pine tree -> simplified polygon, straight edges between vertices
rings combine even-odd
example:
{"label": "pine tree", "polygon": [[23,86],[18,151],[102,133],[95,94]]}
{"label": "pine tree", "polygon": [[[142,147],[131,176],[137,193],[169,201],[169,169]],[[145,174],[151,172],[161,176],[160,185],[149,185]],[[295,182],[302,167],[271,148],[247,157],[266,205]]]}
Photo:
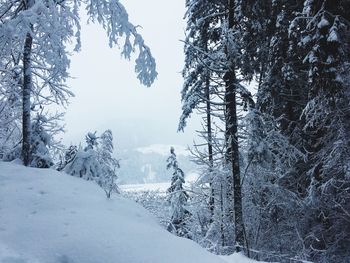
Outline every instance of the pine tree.
{"label": "pine tree", "polygon": [[[254,104],[250,93],[240,84],[240,80],[236,79],[236,71],[240,63],[239,44],[240,32],[239,27],[234,23],[239,19],[233,14],[238,13],[238,5],[233,1],[194,1],[187,1],[188,36],[185,42],[185,52],[186,56],[184,73],[185,83],[182,91],[183,113],[180,119],[179,129],[183,129],[186,120],[195,108],[205,114],[205,131],[200,134],[208,144],[207,157],[209,161],[208,171],[212,170],[214,165],[214,158],[213,143],[215,139],[212,130],[212,125],[213,116],[218,117],[219,121],[225,124],[216,126],[220,129],[225,125],[225,142],[223,146],[226,150],[225,160],[227,169],[231,170],[232,174],[228,177],[225,191],[218,189],[220,193],[225,192],[227,196],[225,197],[225,217],[230,218],[236,232],[237,250],[245,245],[243,234],[244,229],[242,216],[240,180],[238,134],[238,123],[237,100],[242,99],[244,106]],[[214,190],[212,187],[211,191],[210,206],[213,212],[216,205],[221,208],[221,204],[214,204]],[[234,247],[233,237],[228,239],[230,244],[223,245]],[[227,230],[223,235],[232,236]],[[208,182],[214,185],[216,182]],[[234,209],[230,209],[231,204]],[[236,188],[232,187],[235,183]]]}
{"label": "pine tree", "polygon": [[[218,241],[222,240],[221,247],[230,246],[230,241],[226,242],[229,235],[225,217],[235,220],[236,242],[237,247],[249,244],[256,250],[265,250],[267,254],[259,253],[261,259],[280,260],[272,251],[279,251],[290,258],[309,259],[319,262],[346,262],[348,242],[345,237],[349,229],[349,215],[348,211],[349,183],[348,176],[349,152],[349,48],[350,2],[343,0],[311,0],[275,1],[269,0],[255,1],[247,0],[206,2],[193,0],[187,2],[188,34],[185,44],[186,64],[184,73],[185,83],[183,91],[183,113],[179,127],[195,109],[206,108],[207,121],[216,117],[224,121],[225,129],[226,171],[231,170],[232,174],[225,179],[217,176],[212,182],[215,195],[212,227],[207,231],[208,242],[205,246],[215,251],[213,243],[219,251]],[[248,81],[255,80],[258,85],[256,105],[242,85],[242,80]],[[209,129],[199,134],[213,146],[217,138],[210,139]],[[248,105],[249,111],[243,123],[240,118],[239,109]],[[219,102],[225,111],[224,118],[214,110]],[[221,170],[214,153],[213,174]],[[207,155],[198,151],[194,154],[205,163]],[[247,224],[248,241],[244,236],[243,222]],[[259,233],[264,233],[264,239],[268,236],[271,242],[264,242]],[[240,219],[243,214],[242,207],[250,218]],[[244,195],[240,196],[240,190],[233,186],[243,187]],[[206,83],[209,79],[209,90]]]}
{"label": "pine tree", "polygon": [[179,168],[175,152],[175,150],[172,146],[170,150],[170,155],[167,159],[167,169],[172,169],[173,171],[171,182],[171,186],[167,190],[168,199],[171,205],[171,220],[168,226],[168,231],[169,231],[179,236],[184,237],[190,238],[190,234],[187,228],[187,221],[190,216],[190,213],[185,207],[189,196],[184,189],[183,186],[185,182],[184,176],[184,172]]}
{"label": "pine tree", "polygon": [[43,168],[48,168],[52,166],[53,162],[52,157],[49,151],[49,147],[51,146],[51,142],[52,138],[46,131],[44,126],[47,120],[43,115],[38,114],[34,119],[32,123],[32,126],[31,130],[32,134],[31,139],[31,151],[30,155],[32,156],[31,164],[30,165],[34,167]]}
{"label": "pine tree", "polygon": [[[214,133],[215,125],[213,124],[215,112],[222,112],[223,103],[213,103],[213,101],[218,99],[217,91],[220,85],[215,81],[218,77],[219,66],[217,65],[215,60],[219,51],[218,46],[220,30],[220,20],[223,15],[220,11],[224,8],[220,1],[215,2],[204,0],[192,0],[186,2],[187,11],[185,17],[187,20],[187,35],[184,48],[185,52],[185,65],[183,71],[184,83],[182,91],[182,114],[180,118],[179,126],[178,130],[184,130],[188,119],[194,111],[203,115],[203,131],[197,133],[204,141],[207,145],[206,149],[202,150],[198,147],[197,152],[202,158],[207,160],[205,163],[208,170],[203,172],[203,176],[207,178],[210,186],[210,193],[208,205],[213,217],[215,195],[213,187],[212,177],[209,174],[213,171],[215,153],[213,148],[214,140]],[[218,109],[218,104],[221,104]]]}
{"label": "pine tree", "polygon": [[[302,1],[254,1],[244,0],[240,1],[238,14],[239,26],[243,28],[242,33],[242,63],[238,65],[244,79],[249,80],[255,78],[258,86],[256,107],[248,113],[245,126],[247,132],[248,142],[247,155],[245,159],[244,180],[244,209],[248,216],[246,220],[249,243],[253,250],[274,251],[280,251],[293,257],[303,244],[298,241],[297,233],[303,229],[302,224],[297,224],[300,228],[293,227],[291,221],[300,219],[303,213],[301,199],[308,186],[306,181],[298,177],[305,165],[305,160],[303,152],[303,140],[302,124],[299,119],[302,111],[307,102],[306,76],[300,52],[296,51],[298,41],[290,38],[290,25],[295,16],[296,12],[302,10]],[[260,230],[271,237],[271,242],[260,242]],[[282,230],[288,238],[272,238]],[[270,255],[265,255],[259,259],[274,260],[280,260]],[[272,200],[281,200],[285,201],[276,203]],[[290,239],[297,240],[292,245]],[[263,193],[258,189],[265,189]]]}
{"label": "pine tree", "polygon": [[236,74],[236,61],[239,54],[237,52],[237,36],[232,35],[234,32],[237,21],[235,17],[235,12],[236,6],[234,0],[228,0],[227,4],[226,33],[224,44],[224,49],[227,62],[227,70],[224,76],[225,86],[225,125],[226,155],[225,157],[228,167],[230,167],[232,173],[228,179],[229,188],[228,195],[228,201],[233,205],[233,209],[229,211],[229,217],[233,219],[235,232],[235,249],[238,253],[245,244],[243,216],[242,199],[241,186],[239,153],[238,130],[238,124],[237,103],[236,99],[237,93],[237,88],[239,84]]}
{"label": "pine tree", "polygon": [[117,187],[116,181],[118,177],[116,173],[116,169],[120,167],[119,161],[112,156],[114,148],[113,145],[113,136],[111,130],[106,130],[99,139],[98,158],[102,166],[102,172],[98,179],[97,183],[102,187],[106,194],[107,198],[110,198],[113,192],[119,193],[118,186]]}
{"label": "pine tree", "polygon": [[349,169],[347,169],[349,162],[349,147],[350,143],[349,130],[350,124],[349,105],[350,101],[349,84],[350,40],[349,36],[350,30],[349,22],[350,18],[348,10],[349,6],[349,1],[305,1],[302,16],[295,18],[294,31],[298,25],[300,32],[300,45],[305,56],[304,61],[308,68],[308,102],[301,117],[304,124],[303,130],[306,136],[305,145],[308,155],[307,169],[303,175],[309,179],[310,184],[306,201],[309,213],[307,223],[310,227],[307,232],[305,242],[312,259],[318,262],[346,262],[350,252],[345,247],[349,247],[349,239],[344,236],[350,231],[349,216],[349,200],[350,192]]}

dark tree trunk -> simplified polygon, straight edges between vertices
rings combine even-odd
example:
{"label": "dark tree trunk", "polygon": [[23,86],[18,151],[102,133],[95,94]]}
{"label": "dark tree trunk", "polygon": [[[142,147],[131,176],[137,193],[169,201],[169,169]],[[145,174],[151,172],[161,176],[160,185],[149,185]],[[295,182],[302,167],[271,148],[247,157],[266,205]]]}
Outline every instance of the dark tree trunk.
{"label": "dark tree trunk", "polygon": [[225,241],[224,223],[224,215],[225,211],[223,201],[224,196],[223,193],[223,184],[224,183],[220,182],[220,202],[221,220],[220,224],[221,238],[221,245],[223,249],[226,246]]}
{"label": "dark tree trunk", "polygon": [[30,148],[31,142],[31,118],[30,114],[31,110],[31,102],[30,102],[32,86],[31,65],[32,41],[32,37],[30,33],[27,33],[24,46],[23,61],[23,85],[22,98],[23,102],[22,125],[22,134],[23,138],[22,147],[22,156],[24,165],[27,166],[31,163],[31,152]]}
{"label": "dark tree trunk", "polygon": [[[208,70],[205,70],[205,87],[206,109],[206,113],[207,135],[208,152],[209,168],[209,172],[212,173],[213,165],[213,155],[212,138],[213,140],[212,132],[211,113],[210,92],[210,81],[209,74],[210,74]],[[211,180],[210,185],[210,191],[209,206],[211,213],[211,220],[213,219],[214,213],[214,192],[213,183]],[[203,48],[206,54],[208,51],[208,36],[207,32],[203,31],[202,34]],[[204,27],[205,28],[209,28],[209,24],[207,22]]]}
{"label": "dark tree trunk", "polygon": [[[210,94],[210,86],[209,77],[207,77],[206,82],[206,98],[207,102],[206,103],[206,109],[207,129],[208,150],[209,168],[209,172],[212,173],[213,165],[213,156],[212,137],[211,116]],[[210,186],[210,193],[209,206],[211,213],[211,218],[213,218],[214,212],[214,205],[215,207],[214,200],[214,192],[213,183],[211,179]]]}
{"label": "dark tree trunk", "polygon": [[[242,211],[241,179],[240,178],[239,152],[238,141],[238,121],[237,116],[236,93],[236,87],[237,81],[235,71],[235,67],[232,56],[235,54],[229,54],[227,47],[227,55],[229,63],[229,69],[224,78],[226,86],[225,95],[226,110],[225,114],[226,122],[226,142],[227,146],[226,159],[228,164],[231,165],[232,171],[232,178],[229,178],[228,182],[233,185],[228,196],[230,204],[233,196],[233,210],[234,216],[230,213],[229,218],[234,218],[235,232],[235,249],[237,252],[241,251],[241,246],[244,246],[244,231]],[[234,27],[234,0],[228,0],[228,19],[229,29]]]}

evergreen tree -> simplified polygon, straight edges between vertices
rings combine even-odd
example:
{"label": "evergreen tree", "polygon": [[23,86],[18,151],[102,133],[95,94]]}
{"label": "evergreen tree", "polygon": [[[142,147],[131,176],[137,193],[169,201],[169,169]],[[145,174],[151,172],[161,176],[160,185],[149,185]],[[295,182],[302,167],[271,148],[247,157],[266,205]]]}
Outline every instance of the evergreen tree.
{"label": "evergreen tree", "polygon": [[238,133],[238,122],[237,101],[239,82],[236,74],[237,60],[239,56],[239,46],[237,41],[239,36],[239,31],[235,31],[237,28],[237,17],[235,16],[236,4],[234,0],[228,0],[227,3],[226,16],[223,45],[227,67],[223,77],[225,84],[225,135],[226,153],[225,157],[227,167],[231,169],[231,174],[228,179],[228,190],[227,195],[228,202],[232,205],[233,209],[228,210],[229,216],[234,223],[235,239],[235,249],[238,253],[245,244],[243,214],[242,201],[241,182]]}
{"label": "evergreen tree", "polygon": [[93,133],[89,132],[86,136],[86,142],[87,146],[83,150],[79,150],[76,154],[74,158],[71,162],[67,164],[63,170],[70,175],[75,176],[82,178],[86,180],[96,180],[102,173],[102,166],[98,158],[98,154],[96,150],[98,136],[97,138],[96,133],[97,132]]}
{"label": "evergreen tree", "polygon": [[113,136],[111,130],[106,130],[99,139],[100,141],[98,151],[98,159],[102,166],[102,172],[98,179],[98,183],[106,193],[107,198],[110,198],[113,192],[119,192],[118,187],[116,181],[118,177],[116,173],[116,169],[120,167],[119,161],[112,156],[114,147],[113,146]]}
{"label": "evergreen tree", "polygon": [[350,230],[349,219],[349,205],[350,187],[348,164],[349,166],[349,147],[350,143],[349,132],[350,123],[349,106],[350,101],[349,84],[350,40],[349,36],[350,30],[349,22],[350,18],[348,10],[350,3],[346,1],[305,1],[302,14],[295,19],[293,30],[300,30],[300,45],[305,56],[304,61],[308,68],[308,102],[301,117],[304,125],[303,130],[306,136],[305,145],[308,155],[308,163],[304,175],[310,181],[306,203],[309,210],[306,224],[309,226],[305,234],[305,242],[312,259],[318,262],[346,262],[350,255],[348,250],[349,240],[346,236]]}
{"label": "evergreen tree", "polygon": [[179,236],[184,237],[190,238],[190,234],[187,228],[187,221],[190,216],[189,211],[185,207],[189,196],[183,188],[183,184],[185,183],[184,172],[179,168],[175,152],[175,150],[172,146],[170,150],[170,155],[167,159],[167,169],[172,169],[173,171],[171,182],[171,186],[167,190],[168,199],[171,205],[171,220],[168,226],[168,231],[169,231]]}
{"label": "evergreen tree", "polygon": [[[186,16],[188,20],[187,29],[188,35],[185,42],[185,53],[186,57],[184,73],[185,83],[182,91],[183,113],[180,119],[179,129],[183,129],[188,118],[194,109],[205,114],[205,130],[201,134],[208,146],[207,154],[209,175],[215,165],[213,145],[216,140],[213,135],[212,127],[213,117],[218,117],[219,121],[225,123],[217,128],[225,131],[225,142],[220,145],[226,149],[225,160],[225,167],[233,173],[227,177],[224,192],[220,188],[218,196],[225,192],[225,215],[234,226],[236,242],[236,250],[245,245],[244,236],[244,229],[242,215],[240,180],[238,136],[238,114],[237,105],[241,99],[244,105],[252,106],[254,103],[249,92],[240,84],[240,80],[235,76],[240,64],[240,47],[238,39],[240,39],[240,29],[237,25],[239,9],[236,1],[206,1],[194,0],[187,2],[187,11]],[[224,234],[231,238],[221,238],[229,241],[223,246],[234,247],[234,237],[227,228]],[[211,190],[210,204],[212,215],[216,205],[221,208],[222,204],[214,204],[215,194],[213,186]],[[211,185],[216,184],[212,180]],[[215,178],[210,176],[206,178]]]}
{"label": "evergreen tree", "polygon": [[210,187],[209,191],[210,193],[208,202],[202,199],[208,205],[212,217],[215,205],[214,191],[211,173],[213,172],[215,154],[213,145],[215,140],[214,135],[215,124],[213,124],[214,118],[217,114],[222,114],[223,103],[216,102],[221,100],[217,91],[221,88],[218,80],[222,78],[219,73],[222,67],[216,60],[220,55],[219,41],[221,32],[220,23],[223,16],[222,10],[224,6],[222,1],[192,0],[186,2],[187,11],[185,17],[187,21],[187,33],[184,50],[185,50],[185,65],[183,71],[184,83],[182,91],[182,113],[179,124],[179,130],[184,130],[188,118],[190,117],[194,110],[198,113],[203,115],[203,131],[197,132],[207,145],[206,149],[200,149],[201,147],[196,147],[196,153],[193,155],[200,155],[201,163],[206,165],[208,171],[203,171],[203,175],[208,181]]}
{"label": "evergreen tree", "polygon": [[52,138],[46,131],[44,126],[47,120],[43,115],[38,114],[36,118],[33,119],[32,125],[31,132],[32,130],[31,143],[32,147],[31,148],[31,152],[32,160],[30,165],[34,167],[43,168],[48,168],[53,165],[53,161],[51,155],[49,151],[49,147],[51,146],[51,142]]}

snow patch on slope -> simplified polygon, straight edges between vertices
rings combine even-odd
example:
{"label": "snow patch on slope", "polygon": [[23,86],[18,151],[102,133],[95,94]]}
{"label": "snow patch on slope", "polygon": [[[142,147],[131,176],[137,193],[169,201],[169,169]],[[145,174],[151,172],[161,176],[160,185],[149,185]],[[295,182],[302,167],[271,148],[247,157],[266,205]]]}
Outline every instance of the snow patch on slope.
{"label": "snow patch on slope", "polygon": [[225,262],[217,256],[211,254],[192,241],[176,237],[161,228],[147,211],[133,201],[125,199],[119,196],[113,196],[112,200],[107,200],[101,189],[94,183],[51,170],[28,168],[18,165],[0,162],[0,263],[7,263],[165,263],[197,263],[220,263]]}

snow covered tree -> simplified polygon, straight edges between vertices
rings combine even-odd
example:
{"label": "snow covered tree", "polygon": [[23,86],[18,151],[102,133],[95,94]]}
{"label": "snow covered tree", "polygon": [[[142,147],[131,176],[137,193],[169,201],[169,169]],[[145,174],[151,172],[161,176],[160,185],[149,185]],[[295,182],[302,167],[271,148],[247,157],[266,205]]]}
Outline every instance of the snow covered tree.
{"label": "snow covered tree", "polygon": [[225,162],[219,162],[215,163],[211,170],[210,175],[212,178],[211,190],[212,188],[214,193],[213,197],[215,201],[213,209],[211,212],[211,220],[207,230],[200,243],[210,251],[217,254],[228,254],[232,253],[232,243],[234,239],[234,225],[230,216],[230,210],[232,210],[232,204],[227,197],[230,194],[227,192],[231,190],[227,187],[229,184],[228,179],[230,178],[231,172],[227,167]]}
{"label": "snow covered tree", "polygon": [[92,150],[97,147],[98,143],[98,139],[99,139],[96,134],[97,132],[95,131],[94,133],[90,132],[85,136],[85,140],[87,145],[84,149],[84,151]]}
{"label": "snow covered tree", "polygon": [[62,171],[67,165],[73,161],[78,151],[78,147],[75,145],[70,145],[66,151],[65,149],[64,155],[65,156],[61,157],[61,160],[59,164],[57,169],[58,171]]}
{"label": "snow covered tree", "polygon": [[[181,92],[183,105],[178,130],[184,130],[187,120],[195,109],[197,109],[202,104],[209,108],[207,112],[210,116],[210,96],[216,88],[213,82],[215,73],[215,69],[221,69],[216,65],[217,51],[218,53],[217,44],[220,34],[220,19],[223,15],[219,12],[214,10],[223,8],[222,3],[204,0],[188,0],[186,3],[187,11],[185,17],[187,20],[187,34],[184,47],[185,55],[185,65],[182,73],[185,81]],[[208,125],[210,125],[210,118],[207,117]]]}
{"label": "snow covered tree", "polygon": [[226,7],[226,18],[224,23],[223,46],[227,68],[223,77],[225,84],[225,92],[224,96],[225,106],[225,135],[226,153],[225,158],[227,163],[227,167],[230,167],[231,173],[227,181],[229,190],[227,193],[228,202],[232,204],[233,209],[229,211],[230,217],[234,223],[235,239],[234,247],[237,252],[241,251],[243,246],[245,245],[244,228],[242,203],[241,180],[238,133],[238,118],[237,101],[239,93],[240,83],[237,77],[236,71],[237,67],[237,62],[240,55],[238,41],[240,32],[237,28],[237,17],[235,16],[237,7],[237,3],[233,0],[228,0]]}
{"label": "snow covered tree", "polygon": [[[209,173],[213,169],[215,156],[214,144],[215,138],[216,121],[222,124],[223,120],[223,110],[224,106],[223,97],[223,73],[226,69],[226,65],[223,61],[224,56],[221,43],[222,31],[222,22],[225,16],[225,1],[189,0],[185,2],[187,9],[185,17],[187,20],[186,37],[184,49],[185,53],[185,65],[183,71],[184,84],[181,92],[182,98],[182,112],[179,123],[178,129],[183,131],[186,125],[187,120],[194,111],[198,114],[203,115],[203,129],[198,134],[207,146],[206,149],[202,147],[200,154],[197,147],[197,152],[203,159],[207,159],[206,165]],[[212,187],[208,205],[212,213],[215,205],[213,188]],[[207,182],[211,185],[214,182]]]}
{"label": "snow covered tree", "polygon": [[170,155],[167,159],[167,169],[172,169],[173,171],[171,182],[171,186],[167,190],[168,199],[171,205],[171,220],[168,226],[168,231],[169,231],[179,236],[184,237],[190,238],[189,231],[187,225],[187,221],[190,216],[189,211],[185,207],[189,196],[183,188],[183,184],[185,183],[184,172],[179,168],[175,152],[175,150],[172,146],[170,150]]}
{"label": "snow covered tree", "polygon": [[[128,15],[124,7],[118,0],[108,1],[56,1],[28,0],[24,1],[12,0],[2,0],[0,7],[1,20],[0,29],[0,47],[1,51],[0,58],[1,65],[8,65],[15,59],[23,77],[21,82],[22,94],[22,155],[24,164],[29,165],[32,159],[31,152],[31,103],[39,97],[58,104],[65,104],[72,94],[66,85],[66,81],[69,76],[68,70],[70,61],[69,57],[72,51],[80,51],[80,21],[78,13],[83,3],[85,7],[90,21],[96,21],[106,29],[110,46],[119,45],[118,41],[124,40],[122,46],[122,55],[128,60],[133,52],[138,53],[135,63],[135,69],[138,78],[142,84],[150,87],[157,75],[154,59],[151,54],[150,49],[146,46],[142,37],[137,31],[135,26],[129,22]],[[76,44],[72,50],[68,50],[68,45],[75,38]],[[8,71],[2,71],[2,76],[6,77]]]}
{"label": "snow covered tree", "polygon": [[[210,170],[214,166],[213,135],[212,126],[213,116],[218,117],[219,121],[223,123],[225,138],[224,146],[226,153],[224,157],[226,161],[225,167],[233,173],[228,175],[225,193],[227,194],[225,203],[230,204],[235,209],[226,209],[227,215],[235,226],[235,237],[231,238],[231,249],[234,249],[234,238],[236,238],[236,250],[240,250],[240,246],[244,246],[243,221],[241,202],[239,149],[238,144],[238,106],[242,100],[244,106],[254,104],[250,93],[241,85],[236,73],[240,65],[241,48],[239,44],[240,34],[240,28],[237,24],[239,9],[238,1],[215,1],[193,0],[187,2],[187,10],[186,17],[188,21],[187,31],[188,35],[185,42],[185,68],[183,72],[185,82],[182,92],[183,112],[180,120],[179,129],[181,130],[185,127],[186,121],[194,109],[205,114],[205,121],[206,129],[201,134],[208,146],[207,155],[210,164],[208,168]],[[213,212],[216,199],[212,197],[210,204]],[[216,195],[212,188],[212,196]]]}
{"label": "snow covered tree", "polygon": [[95,180],[98,185],[103,189],[106,194],[107,198],[111,197],[112,193],[118,193],[119,191],[116,181],[118,177],[117,174],[116,169],[120,167],[119,162],[116,158],[113,157],[113,136],[111,130],[107,130],[99,137],[95,133],[90,132],[85,136],[86,146],[83,150],[81,149],[78,150],[76,146],[70,146],[60,164],[58,169],[74,176],[80,177],[86,180]]}
{"label": "snow covered tree", "polygon": [[[243,152],[244,159],[242,175],[244,179],[242,183],[244,194],[244,210],[247,215],[245,219],[248,241],[251,248],[256,251],[280,251],[293,257],[302,245],[297,236],[302,224],[297,224],[299,228],[293,227],[293,219],[297,220],[301,217],[292,217],[293,214],[302,214],[302,194],[307,188],[307,183],[299,178],[294,177],[299,175],[305,162],[303,151],[303,140],[302,124],[299,119],[303,109],[307,102],[306,76],[300,52],[296,52],[297,43],[290,36],[290,23],[295,18],[295,13],[302,10],[302,1],[257,1],[243,0],[239,1],[238,24],[242,29],[241,60],[238,64],[239,70],[245,80],[255,79],[257,83],[257,96],[256,107],[250,111],[245,119],[245,125],[247,144]],[[271,237],[271,242],[260,242],[260,230]],[[258,258],[264,260],[280,260],[267,253]],[[290,238],[272,238],[282,231]],[[265,189],[266,193],[261,193],[260,188]],[[283,202],[274,202],[274,200],[283,200]],[[290,239],[296,240],[291,244]]]}
{"label": "snow covered tree", "polygon": [[105,191],[107,198],[110,198],[113,192],[119,193],[118,187],[116,181],[118,177],[116,173],[116,169],[120,167],[119,161],[112,156],[114,148],[113,145],[113,136],[111,130],[106,130],[99,139],[100,141],[98,151],[98,158],[102,166],[102,172],[97,181],[97,182],[102,188]]}
{"label": "snow covered tree", "polygon": [[[303,244],[298,236],[301,232],[302,226],[295,223],[302,218],[304,206],[302,197],[285,187],[286,176],[291,172],[298,161],[306,156],[297,148],[290,143],[288,137],[282,134],[276,121],[272,116],[262,113],[255,109],[250,111],[245,118],[247,130],[247,144],[246,154],[244,162],[245,166],[244,172],[242,176],[243,205],[245,217],[246,233],[250,249],[254,251],[264,251],[260,254],[253,253],[254,257],[260,260],[281,260],[278,254],[263,252],[268,251],[278,251],[284,255],[293,258],[297,250],[299,252],[298,256],[302,259],[306,259],[303,248]],[[279,235],[283,231],[283,238]],[[265,242],[267,237],[270,242]]]}
{"label": "snow covered tree", "polygon": [[[224,119],[226,134],[226,163],[233,168],[226,181],[217,176],[217,182],[213,181],[215,196],[213,231],[207,230],[208,241],[219,240],[219,229],[225,227],[225,220],[220,220],[220,215],[224,215],[227,204],[233,206],[228,215],[234,222],[237,247],[248,244],[255,250],[254,255],[265,260],[283,260],[272,251],[279,251],[289,258],[308,259],[318,262],[346,262],[348,242],[345,237],[348,231],[349,197],[348,163],[349,139],[349,49],[350,45],[349,32],[349,1],[307,0],[267,0],[257,1],[247,0],[206,2],[193,0],[187,2],[188,37],[185,42],[186,63],[183,96],[183,113],[180,124],[196,109],[208,101],[211,117],[220,115],[213,111],[215,105],[223,102],[225,112]],[[256,105],[242,85],[242,80],[248,81],[255,80],[258,86]],[[239,109],[247,104],[250,110],[243,123],[239,116]],[[248,240],[244,240],[244,227],[241,209],[250,217],[245,219]],[[220,193],[225,195],[222,200],[226,204],[220,209]],[[243,195],[239,196],[240,190],[234,186],[243,187]],[[198,153],[199,157],[204,160],[208,155]],[[215,160],[213,170],[220,170]],[[271,242],[263,242],[268,235]],[[204,83],[209,79],[209,90]],[[215,84],[226,89],[217,89]],[[214,32],[219,37],[213,38]],[[228,228],[222,233],[227,234]],[[206,97],[208,89],[210,96]]]}
{"label": "snow covered tree", "polygon": [[48,168],[53,165],[53,161],[50,155],[49,148],[51,144],[51,137],[45,130],[44,124],[48,121],[43,115],[38,114],[34,119],[32,123],[32,127],[31,130],[32,134],[31,139],[31,152],[32,160],[30,165],[34,167],[43,168]]}
{"label": "snow covered tree", "polygon": [[[347,147],[339,147],[338,142],[347,143],[347,128],[348,82],[349,36],[349,15],[346,11],[350,4],[346,1],[247,1],[241,1],[241,8],[244,19],[239,20],[243,30],[243,61],[247,63],[240,72],[248,78],[252,73],[258,76],[258,94],[256,114],[252,121],[259,119],[248,131],[254,134],[251,138],[256,141],[256,145],[248,150],[248,163],[247,180],[257,188],[268,186],[268,195],[253,198],[255,190],[245,192],[252,201],[249,206],[258,204],[264,210],[255,217],[265,221],[263,225],[265,234],[271,235],[283,231],[285,235],[268,244],[260,244],[254,249],[280,250],[292,257],[296,250],[302,250],[304,260],[309,257],[318,262],[322,260],[340,262],[344,257],[342,231],[338,228],[339,218],[345,210],[343,203],[334,210],[330,208],[332,201],[348,194],[346,190],[346,171],[338,168],[349,162],[344,158],[337,160],[336,156],[347,156]],[[300,153],[288,164],[288,159],[293,156],[292,151],[284,157],[285,147],[281,147],[283,140]],[[261,148],[261,143],[268,139],[266,127],[274,127],[275,139]],[[269,214],[264,212],[267,203],[276,208]],[[280,200],[277,204],[268,201],[271,197]],[[254,161],[250,161],[253,156],[259,157]],[[297,217],[289,216],[297,213]],[[273,125],[265,126],[268,122]]]}
{"label": "snow covered tree", "polygon": [[12,60],[10,64],[3,65],[0,58],[0,68],[4,69],[0,71],[0,141],[0,159],[7,160],[11,160],[16,158],[20,158],[20,151],[18,151],[21,139],[21,126],[20,122],[21,112],[21,71],[17,64],[16,66],[17,61]]}
{"label": "snow covered tree", "polygon": [[97,138],[96,133],[97,132],[93,133],[89,132],[86,136],[86,142],[87,146],[83,150],[79,150],[72,161],[66,165],[63,171],[73,176],[77,176],[86,180],[96,180],[102,173],[102,166],[98,158],[98,154],[96,150],[98,136]]}
{"label": "snow covered tree", "polygon": [[305,202],[308,208],[307,225],[309,226],[305,234],[305,244],[308,249],[312,260],[319,262],[346,262],[350,252],[344,248],[349,246],[349,240],[346,236],[350,229],[349,216],[350,207],[349,202],[350,190],[349,171],[349,151],[350,139],[349,134],[350,120],[349,109],[350,97],[349,74],[350,52],[350,18],[348,10],[350,6],[348,1],[314,1],[306,0],[303,11],[293,22],[291,32],[299,32],[301,50],[305,56],[303,61],[308,69],[308,102],[303,111],[301,118],[304,125],[303,130],[306,138],[304,146],[308,155],[307,167],[302,176],[308,179],[309,185]]}

